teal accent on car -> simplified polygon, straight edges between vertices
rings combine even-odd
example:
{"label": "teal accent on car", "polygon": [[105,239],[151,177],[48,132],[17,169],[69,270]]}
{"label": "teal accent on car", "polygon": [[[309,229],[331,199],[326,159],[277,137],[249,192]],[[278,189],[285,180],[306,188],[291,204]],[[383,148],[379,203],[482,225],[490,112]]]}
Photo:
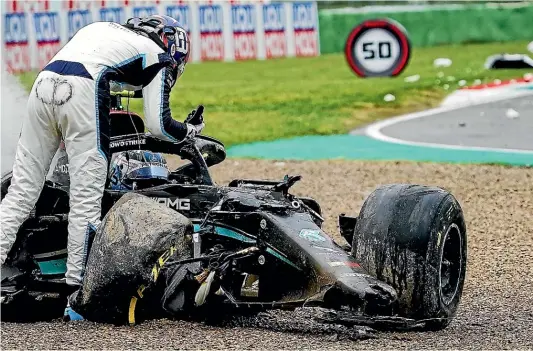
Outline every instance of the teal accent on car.
{"label": "teal accent on car", "polygon": [[299,267],[282,255],[269,247],[266,251],[284,262],[301,271],[300,267]]}
{"label": "teal accent on car", "polygon": [[36,262],[39,267],[41,274],[46,275],[50,275],[65,274],[67,270],[66,261],[67,263],[67,259],[65,256],[65,258]]}
{"label": "teal accent on car", "polygon": [[[232,238],[243,242],[250,243],[255,243],[256,240],[248,237],[233,230],[219,226],[215,226],[215,232],[220,235]],[[276,257],[286,263],[299,270],[302,270],[298,266],[289,260],[284,256],[273,249],[269,247],[266,251],[270,254]],[[194,231],[198,231],[200,228],[200,224],[194,224]]]}

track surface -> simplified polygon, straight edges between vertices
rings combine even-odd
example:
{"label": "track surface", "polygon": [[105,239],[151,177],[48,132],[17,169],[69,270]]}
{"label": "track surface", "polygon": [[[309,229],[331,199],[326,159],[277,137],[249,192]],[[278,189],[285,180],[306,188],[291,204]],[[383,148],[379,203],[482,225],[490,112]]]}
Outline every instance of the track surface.
{"label": "track surface", "polygon": [[[460,104],[452,105],[453,99],[441,107],[383,120],[352,131],[349,135],[306,136],[238,145],[229,148],[228,155],[238,157],[279,160],[309,160],[340,159],[367,160],[402,160],[459,163],[533,165],[533,139],[531,135],[533,128],[533,90],[523,89],[519,91],[503,92],[492,97],[470,98]],[[467,102],[471,105],[465,106]]]}
{"label": "track surface", "polygon": [[[509,149],[529,150],[533,151],[533,94],[525,96],[517,97],[495,102],[463,108],[399,122],[381,129],[381,133],[386,136],[407,141],[452,145]],[[507,113],[511,109],[519,113],[518,118],[509,118]],[[509,115],[514,116],[512,110]]]}
{"label": "track surface", "polygon": [[305,178],[293,188],[295,193],[312,195],[322,204],[326,219],[326,231],[337,236],[336,216],[340,213],[355,214],[371,191],[381,183],[406,182],[441,186],[452,192],[463,206],[468,228],[468,257],[467,276],[463,298],[457,318],[443,331],[431,333],[410,332],[406,333],[377,333],[377,339],[353,341],[347,340],[336,340],[334,335],[321,335],[308,327],[309,320],[296,317],[277,321],[275,325],[295,326],[296,332],[279,332],[261,328],[219,328],[179,321],[154,321],[134,327],[115,327],[84,322],[61,323],[57,322],[26,325],[3,323],[1,330],[1,349],[140,349],[178,348],[183,349],[311,349],[352,350],[356,348],[435,348],[488,349],[533,348],[533,230],[533,169],[496,166],[453,165],[397,162],[327,161],[311,162],[289,162],[228,160],[225,164],[215,166],[213,171],[218,184],[226,184],[235,177],[280,179],[286,174],[302,174]]}

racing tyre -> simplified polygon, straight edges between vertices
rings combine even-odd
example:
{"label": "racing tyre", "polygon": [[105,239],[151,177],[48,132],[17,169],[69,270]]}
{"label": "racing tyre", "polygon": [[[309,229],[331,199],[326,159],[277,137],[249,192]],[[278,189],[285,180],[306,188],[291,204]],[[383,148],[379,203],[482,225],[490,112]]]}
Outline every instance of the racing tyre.
{"label": "racing tyre", "polygon": [[159,314],[161,307],[157,305],[165,285],[164,279],[167,261],[171,258],[179,260],[192,257],[192,241],[187,238],[193,234],[193,225],[190,220],[175,210],[157,203],[145,195],[131,192],[122,196],[105,215],[95,235],[94,241],[89,251],[82,289],[70,302],[73,309],[90,321],[115,324],[136,324]]}
{"label": "racing tyre", "polygon": [[351,254],[370,274],[392,286],[398,292],[398,301],[395,307],[395,315],[425,321],[425,330],[438,330],[447,327],[456,313],[461,299],[465,276],[467,253],[466,227],[461,207],[453,195],[441,188],[404,184],[393,184],[379,187],[366,199],[357,218],[352,244]]}

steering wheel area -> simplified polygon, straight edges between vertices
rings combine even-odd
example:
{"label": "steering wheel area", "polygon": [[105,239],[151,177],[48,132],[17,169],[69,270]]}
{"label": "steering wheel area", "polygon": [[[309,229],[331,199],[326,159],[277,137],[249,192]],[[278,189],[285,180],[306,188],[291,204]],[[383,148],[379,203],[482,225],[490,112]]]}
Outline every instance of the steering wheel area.
{"label": "steering wheel area", "polygon": [[197,135],[192,142],[185,142],[180,151],[179,156],[183,159],[189,160],[191,163],[186,164],[179,167],[170,174],[168,178],[180,181],[185,179],[189,182],[197,184],[214,185],[208,171],[208,168],[225,160],[226,156],[226,152],[223,144],[219,141],[213,138],[201,135]]}
{"label": "steering wheel area", "polygon": [[112,108],[110,112],[111,126],[110,149],[111,153],[133,150],[143,150],[180,156],[182,158],[191,162],[182,166],[171,173],[170,178],[178,180],[182,176],[192,180],[194,184],[213,185],[208,168],[225,160],[226,156],[226,151],[223,143],[216,139],[202,135],[197,135],[192,139],[180,142],[175,142],[163,140],[144,132],[144,123],[141,117],[135,113],[123,110],[121,97],[139,97],[136,92],[124,90],[119,92],[111,92],[112,100]]}
{"label": "steering wheel area", "polygon": [[226,156],[226,151],[223,143],[216,139],[201,135],[197,135],[192,139],[180,142],[173,142],[160,139],[146,133],[139,133],[114,136],[110,138],[110,145],[111,153],[133,150],[144,150],[180,156],[181,159],[189,160],[191,163],[180,167],[172,173],[171,178],[181,174],[194,179],[194,184],[210,185],[214,185],[209,172],[208,168],[225,160]]}

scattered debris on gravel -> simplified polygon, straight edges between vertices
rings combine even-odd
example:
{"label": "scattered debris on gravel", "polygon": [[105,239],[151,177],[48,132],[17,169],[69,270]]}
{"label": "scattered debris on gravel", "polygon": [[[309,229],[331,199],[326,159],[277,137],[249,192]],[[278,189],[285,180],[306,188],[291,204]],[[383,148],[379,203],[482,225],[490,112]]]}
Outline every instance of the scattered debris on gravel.
{"label": "scattered debris on gravel", "polygon": [[371,191],[382,183],[416,183],[443,187],[455,195],[464,210],[468,232],[468,257],[467,274],[463,297],[457,317],[447,329],[437,332],[380,332],[367,327],[348,327],[334,324],[322,326],[315,324],[305,310],[295,312],[279,311],[260,314],[256,318],[238,319],[224,327],[181,321],[160,320],[147,322],[134,327],[118,327],[87,322],[21,324],[1,323],[1,349],[7,349],[276,349],[352,350],[357,347],[363,348],[496,349],[533,349],[533,229],[533,168],[517,168],[501,166],[457,165],[405,162],[364,162],[354,161],[284,162],[231,159],[213,168],[214,179],[220,184],[226,184],[233,178],[250,178],[281,179],[286,174],[301,174],[304,179],[293,188],[295,194],[314,196],[320,203],[326,219],[324,229],[341,242],[337,226],[337,216],[341,213],[355,215]]}
{"label": "scattered debris on gravel", "polygon": [[376,338],[376,330],[366,326],[347,326],[336,323],[323,323],[320,319],[327,311],[319,311],[322,309],[312,308],[299,308],[294,311],[286,311],[280,310],[263,312],[251,317],[247,316],[231,318],[220,326],[238,328],[261,328],[273,331],[299,333],[306,335],[323,335],[326,339],[331,341],[344,340],[363,340]]}

